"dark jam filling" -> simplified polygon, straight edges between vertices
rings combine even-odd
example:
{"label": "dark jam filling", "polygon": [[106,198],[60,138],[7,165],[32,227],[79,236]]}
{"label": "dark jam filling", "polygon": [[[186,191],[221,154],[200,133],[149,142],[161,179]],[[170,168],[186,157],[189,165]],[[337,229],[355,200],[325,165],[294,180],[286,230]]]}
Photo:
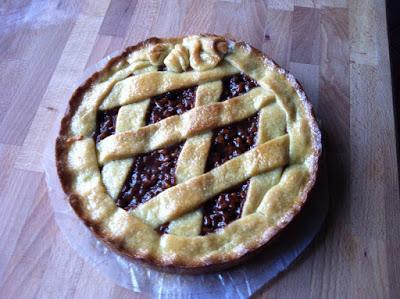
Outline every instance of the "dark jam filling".
{"label": "dark jam filling", "polygon": [[230,98],[239,96],[244,94],[251,90],[253,88],[259,86],[256,81],[250,78],[250,77],[243,73],[239,73],[239,74],[234,75],[223,79],[223,91],[221,95],[220,101],[222,101],[230,99]]}
{"label": "dark jam filling", "polygon": [[175,172],[176,164],[179,154],[183,146],[183,143],[171,146],[144,154],[139,155],[135,157],[130,171],[118,197],[116,202],[118,206],[127,210],[134,209],[140,204],[149,200],[168,188],[173,187],[176,183]]}
{"label": "dark jam filling", "polygon": [[116,122],[119,109],[120,108],[113,108],[115,109],[111,109],[103,111],[98,111],[97,115],[96,124],[96,129],[94,135],[93,133],[93,137],[96,143],[109,136],[115,133]]}
{"label": "dark jam filling", "polygon": [[206,203],[203,207],[203,221],[202,225],[201,234],[203,235],[214,232],[217,229],[225,227],[226,225],[239,218],[241,213],[246,196],[249,184],[249,181],[242,184],[220,194],[206,202]]}
{"label": "dark jam filling", "polygon": [[213,136],[212,143],[206,166],[206,172],[221,165],[227,161],[242,154],[250,149],[255,145],[258,127],[257,125],[258,121],[258,115],[254,115],[244,120],[213,130]]}
{"label": "dark jam filling", "polygon": [[150,106],[147,113],[146,121],[146,125],[155,123],[161,120],[174,115],[179,115],[193,108],[195,104],[195,97],[196,87],[190,87],[192,88],[183,89],[172,91],[153,97],[150,102]]}

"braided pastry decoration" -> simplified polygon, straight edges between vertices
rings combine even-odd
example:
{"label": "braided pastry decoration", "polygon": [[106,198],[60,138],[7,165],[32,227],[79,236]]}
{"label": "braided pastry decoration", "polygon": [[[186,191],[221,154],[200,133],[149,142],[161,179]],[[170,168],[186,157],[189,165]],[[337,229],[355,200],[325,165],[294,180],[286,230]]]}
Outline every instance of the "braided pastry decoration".
{"label": "braided pastry decoration", "polygon": [[290,222],[304,204],[315,181],[321,149],[320,133],[305,95],[297,81],[263,54],[247,44],[212,35],[199,35],[182,38],[164,39],[152,38],[127,49],[90,78],[73,95],[56,143],[57,168],[62,185],[74,210],[97,236],[120,253],[161,267],[182,269],[190,272],[219,269],[238,263],[243,257],[264,245]]}

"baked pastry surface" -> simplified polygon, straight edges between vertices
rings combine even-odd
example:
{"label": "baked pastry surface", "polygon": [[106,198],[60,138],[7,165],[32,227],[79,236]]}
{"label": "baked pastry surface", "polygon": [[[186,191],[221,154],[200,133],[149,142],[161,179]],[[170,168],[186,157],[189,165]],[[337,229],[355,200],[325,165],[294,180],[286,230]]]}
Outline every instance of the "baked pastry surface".
{"label": "baked pastry surface", "polygon": [[315,182],[321,150],[321,136],[309,103],[299,83],[290,75],[262,53],[243,42],[237,42],[213,35],[198,35],[181,38],[163,39],[152,38],[127,49],[119,56],[114,58],[100,71],[92,75],[72,96],[69,108],[62,121],[60,133],[56,142],[56,157],[58,173],[64,190],[75,212],[100,239],[120,253],[160,267],[178,269],[189,272],[218,269],[236,264],[249,254],[266,244],[293,219],[303,206]]}

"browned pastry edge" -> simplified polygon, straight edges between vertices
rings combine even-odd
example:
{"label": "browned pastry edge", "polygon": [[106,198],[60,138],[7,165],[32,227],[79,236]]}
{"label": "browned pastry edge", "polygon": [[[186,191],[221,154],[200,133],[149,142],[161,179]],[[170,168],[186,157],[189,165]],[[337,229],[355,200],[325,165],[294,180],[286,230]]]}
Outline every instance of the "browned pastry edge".
{"label": "browned pastry edge", "polygon": [[[102,70],[95,73],[80,86],[76,90],[71,97],[67,111],[62,120],[59,135],[56,141],[56,161],[57,171],[63,190],[67,194],[69,202],[75,212],[93,232],[96,237],[118,253],[131,259],[142,262],[163,271],[176,273],[189,274],[198,274],[222,270],[239,264],[263,250],[274,239],[280,234],[300,211],[306,202],[317,178],[318,166],[319,163],[316,163],[310,174],[310,178],[306,186],[299,199],[299,203],[294,207],[292,212],[285,215],[284,221],[277,225],[254,246],[242,254],[234,254],[220,258],[189,266],[185,265],[163,263],[151,256],[143,256],[131,251],[124,246],[124,241],[109,235],[103,231],[98,223],[91,221],[82,208],[81,201],[79,196],[71,192],[71,179],[66,167],[66,159],[67,149],[71,140],[78,137],[68,137],[68,131],[72,117],[81,103],[84,94],[96,80],[111,70],[111,68],[130,53],[140,49],[149,44],[154,44],[162,42],[175,42],[181,40],[183,37],[165,39],[152,37],[133,46],[127,47],[122,54],[111,59]],[[299,96],[303,105],[310,109],[305,109],[312,132],[319,132],[318,126],[314,116],[314,113],[301,84],[297,80],[289,79],[289,73],[259,50],[244,42],[238,42],[237,46],[249,47],[253,51],[255,55],[260,57],[269,65],[273,64],[288,80],[293,88],[298,92],[305,95]],[[321,143],[315,145],[312,155],[320,160],[322,148]],[[201,36],[212,37],[224,37],[212,34],[201,34]]]}

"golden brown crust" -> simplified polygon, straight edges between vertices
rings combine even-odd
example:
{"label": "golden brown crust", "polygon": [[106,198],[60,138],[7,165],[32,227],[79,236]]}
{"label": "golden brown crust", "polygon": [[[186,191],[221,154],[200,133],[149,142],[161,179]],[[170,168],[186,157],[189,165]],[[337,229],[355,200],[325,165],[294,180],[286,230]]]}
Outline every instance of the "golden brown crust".
{"label": "golden brown crust", "polygon": [[[70,143],[82,137],[70,137],[69,132],[72,118],[80,105],[84,94],[98,80],[111,72],[113,67],[133,52],[141,49],[150,44],[166,43],[171,42],[176,43],[182,38],[167,39],[151,38],[134,46],[128,48],[120,55],[111,59],[101,71],[95,73],[75,91],[69,103],[68,109],[61,123],[60,133],[56,143],[56,159],[58,175],[64,191],[68,196],[69,201],[75,212],[94,233],[97,237],[118,252],[130,258],[139,260],[167,271],[183,273],[202,273],[227,268],[242,262],[268,244],[270,240],[286,227],[299,212],[307,200],[309,194],[316,180],[318,169],[318,163],[312,163],[307,182],[291,212],[284,215],[279,223],[266,231],[261,239],[257,240],[240,252],[232,252],[223,256],[216,255],[203,260],[194,261],[190,263],[173,259],[169,261],[161,260],[152,253],[142,253],[131,250],[124,240],[117,236],[112,235],[100,224],[88,215],[80,196],[72,192],[72,183],[73,179],[68,169],[67,157]],[[242,47],[250,48],[252,56],[262,59],[267,67],[271,67],[285,76],[291,86],[297,93],[306,113],[307,120],[313,135],[314,142],[310,156],[318,162],[321,152],[321,136],[309,102],[300,83],[263,53],[242,42],[235,45]],[[206,34],[202,37],[211,37],[224,38],[216,35]]]}

